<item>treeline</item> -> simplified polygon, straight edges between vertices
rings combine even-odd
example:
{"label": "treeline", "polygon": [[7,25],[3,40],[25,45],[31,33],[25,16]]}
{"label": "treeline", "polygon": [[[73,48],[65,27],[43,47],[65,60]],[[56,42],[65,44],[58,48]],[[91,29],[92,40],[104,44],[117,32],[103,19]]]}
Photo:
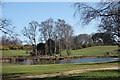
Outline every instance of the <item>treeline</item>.
{"label": "treeline", "polygon": [[15,37],[13,38],[9,36],[3,35],[0,40],[0,45],[13,45],[18,46],[22,45],[22,42],[19,38]]}
{"label": "treeline", "polygon": [[[116,40],[115,42],[114,36],[108,33],[97,33],[89,35],[87,34],[82,34],[75,36],[73,36],[73,31],[72,26],[68,24],[63,20],[59,19],[56,21],[50,18],[50,19],[45,20],[40,23],[36,21],[34,21],[30,22],[28,27],[24,27],[24,30],[23,28],[22,33],[25,38],[20,40],[21,39],[17,39],[19,38],[12,39],[8,37],[3,36],[1,42],[3,46],[1,48],[2,50],[6,50],[13,49],[11,50],[24,49],[22,50],[32,49],[32,52],[29,53],[33,56],[44,55],[48,55],[52,56],[56,54],[58,54],[62,55],[62,51],[65,50],[66,50],[68,56],[72,55],[71,54],[70,50],[72,49],[74,50],[78,49],[85,48],[93,46],[106,45],[110,45],[115,44]],[[32,46],[22,46],[22,42],[26,42],[28,44]],[[23,40],[26,39],[25,41],[20,41]]]}
{"label": "treeline", "polygon": [[[28,27],[24,27],[24,29],[22,31],[23,35],[27,38],[26,42],[27,40],[32,46],[33,44],[33,52],[31,52],[32,55],[37,56],[41,54],[48,55],[55,55],[53,54],[59,52],[61,54],[63,49],[65,49],[67,53],[68,57],[69,56],[71,55],[70,50],[71,42],[73,34],[73,30],[71,25],[67,24],[64,20],[59,19],[56,21],[54,21],[54,20],[50,18],[51,19],[48,19],[44,21],[43,21],[40,23],[36,21],[34,21],[30,22]],[[41,52],[39,49],[38,51],[37,44],[42,44],[40,45],[44,46],[42,50],[41,48]],[[54,42],[54,50],[53,48],[52,41]]]}

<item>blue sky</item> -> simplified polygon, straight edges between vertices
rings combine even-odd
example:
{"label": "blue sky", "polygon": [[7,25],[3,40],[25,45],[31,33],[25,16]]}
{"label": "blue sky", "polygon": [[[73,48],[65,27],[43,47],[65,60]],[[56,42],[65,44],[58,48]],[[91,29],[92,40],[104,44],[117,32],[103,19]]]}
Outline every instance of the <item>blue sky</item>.
{"label": "blue sky", "polygon": [[58,19],[63,19],[67,22],[66,23],[70,24],[73,28],[74,32],[74,35],[86,33],[89,34],[96,32],[97,32],[97,30],[96,26],[98,23],[98,21],[94,21],[88,25],[84,26],[84,28],[81,24],[77,24],[79,20],[78,19],[80,18],[74,18],[73,13],[74,15],[74,8],[72,7],[73,3],[74,2],[6,2],[2,3],[2,17],[5,18],[6,18],[12,21],[13,25],[16,27],[16,31],[20,33],[24,26],[28,26],[29,22],[32,22],[30,21],[34,20],[40,23],[43,21],[45,21],[47,19],[52,18],[56,21]]}

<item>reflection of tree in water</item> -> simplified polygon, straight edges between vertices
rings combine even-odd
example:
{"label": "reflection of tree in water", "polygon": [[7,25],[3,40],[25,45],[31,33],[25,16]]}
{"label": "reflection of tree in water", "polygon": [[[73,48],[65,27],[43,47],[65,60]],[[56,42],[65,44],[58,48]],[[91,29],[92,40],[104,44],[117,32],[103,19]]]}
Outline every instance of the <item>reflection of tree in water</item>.
{"label": "reflection of tree in water", "polygon": [[71,60],[72,59],[67,59],[65,63],[72,63]]}
{"label": "reflection of tree in water", "polygon": [[34,61],[34,64],[59,64],[60,62],[60,60],[46,60],[42,59],[39,61]]}

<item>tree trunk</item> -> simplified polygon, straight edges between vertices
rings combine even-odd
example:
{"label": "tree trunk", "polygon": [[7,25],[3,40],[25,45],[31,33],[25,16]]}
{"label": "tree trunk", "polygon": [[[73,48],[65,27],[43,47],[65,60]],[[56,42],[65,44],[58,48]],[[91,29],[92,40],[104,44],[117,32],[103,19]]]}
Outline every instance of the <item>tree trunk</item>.
{"label": "tree trunk", "polygon": [[66,51],[68,56],[72,55],[71,54],[70,49],[68,44],[70,43],[66,42]]}

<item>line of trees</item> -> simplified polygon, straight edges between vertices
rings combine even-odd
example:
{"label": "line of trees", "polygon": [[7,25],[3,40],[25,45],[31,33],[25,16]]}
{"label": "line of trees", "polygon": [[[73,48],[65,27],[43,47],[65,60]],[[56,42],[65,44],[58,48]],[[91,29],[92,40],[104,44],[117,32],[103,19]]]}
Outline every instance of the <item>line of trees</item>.
{"label": "line of trees", "polygon": [[[34,48],[32,54],[36,56],[40,54],[39,53],[37,49],[37,43],[44,43],[45,47],[44,53],[46,54],[44,55],[55,55],[53,54],[57,52],[57,47],[58,45],[58,50],[60,54],[62,54],[62,50],[65,49],[66,49],[67,55],[69,56],[71,55],[70,50],[71,41],[73,33],[73,31],[72,27],[63,20],[59,19],[56,21],[54,21],[54,20],[50,18],[50,19],[47,20],[40,23],[39,23],[35,21],[30,22],[28,27],[24,27],[24,29],[22,31],[23,35],[28,39],[30,44],[34,46]],[[54,51],[52,51],[52,39],[53,41],[55,46],[54,47]]]}

